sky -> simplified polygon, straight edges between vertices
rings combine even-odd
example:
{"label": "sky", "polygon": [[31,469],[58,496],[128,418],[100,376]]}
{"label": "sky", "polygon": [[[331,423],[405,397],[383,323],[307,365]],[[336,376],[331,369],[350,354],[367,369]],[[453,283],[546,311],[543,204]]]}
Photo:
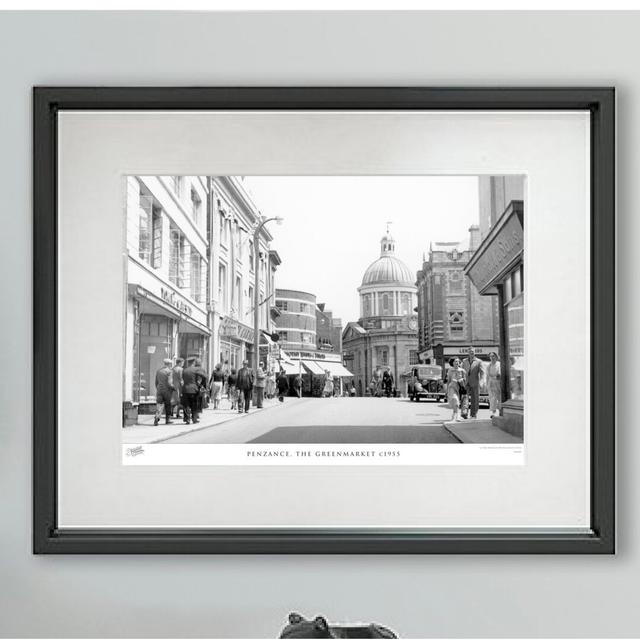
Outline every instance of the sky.
{"label": "sky", "polygon": [[271,248],[279,252],[282,262],[276,273],[276,287],[306,291],[317,295],[317,303],[322,303],[345,323],[359,319],[359,288],[365,269],[380,256],[380,240],[386,231],[387,221],[396,245],[396,256],[407,264],[413,274],[422,267],[423,253],[428,257],[430,242],[460,242],[462,248],[468,247],[469,227],[479,222],[478,182],[476,177],[432,176],[248,176],[242,180],[261,213],[266,217],[279,216],[285,219],[280,226],[271,221],[267,226],[274,238]]}

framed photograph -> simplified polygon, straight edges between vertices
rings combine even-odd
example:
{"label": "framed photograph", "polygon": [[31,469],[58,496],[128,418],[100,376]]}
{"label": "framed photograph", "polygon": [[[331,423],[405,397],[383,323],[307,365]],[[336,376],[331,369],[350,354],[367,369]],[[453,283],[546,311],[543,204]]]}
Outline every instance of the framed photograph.
{"label": "framed photograph", "polygon": [[612,88],[34,88],[34,553],[613,553],[615,548],[615,100]]}

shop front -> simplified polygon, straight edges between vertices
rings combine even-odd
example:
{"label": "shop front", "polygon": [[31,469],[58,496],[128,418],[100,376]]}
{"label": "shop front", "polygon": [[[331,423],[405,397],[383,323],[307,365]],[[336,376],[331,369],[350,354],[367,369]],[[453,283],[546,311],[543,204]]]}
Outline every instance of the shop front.
{"label": "shop front", "polygon": [[525,370],[524,317],[524,214],[522,201],[513,200],[478,248],[466,266],[465,271],[481,295],[498,295],[500,314],[500,348],[502,400],[499,421],[501,427],[522,437],[523,428]]}
{"label": "shop front", "polygon": [[219,360],[213,364],[221,363],[225,369],[233,369],[237,370],[242,367],[243,360],[249,360],[249,366],[252,366],[253,342],[253,329],[250,327],[241,323],[235,318],[229,316],[225,316],[220,320],[219,331]]}
{"label": "shop front", "polygon": [[127,332],[128,342],[131,346],[125,355],[127,363],[127,382],[125,390],[125,423],[131,424],[136,421],[138,414],[154,412],[156,399],[155,374],[163,366],[164,359],[171,359],[174,363],[177,357],[183,358],[187,362],[199,357],[203,363],[207,360],[210,333],[204,321],[206,316],[198,317],[198,311],[180,296],[176,296],[174,292],[162,286],[154,291],[132,283],[128,288],[127,311]]}
{"label": "shop front", "polygon": [[345,380],[353,378],[353,374],[342,365],[342,358],[340,354],[324,352],[323,351],[313,352],[287,351],[286,354],[288,362],[283,363],[283,368],[290,377],[301,375],[303,383],[303,395],[315,397],[322,397],[327,375],[331,376],[336,394],[343,394]]}

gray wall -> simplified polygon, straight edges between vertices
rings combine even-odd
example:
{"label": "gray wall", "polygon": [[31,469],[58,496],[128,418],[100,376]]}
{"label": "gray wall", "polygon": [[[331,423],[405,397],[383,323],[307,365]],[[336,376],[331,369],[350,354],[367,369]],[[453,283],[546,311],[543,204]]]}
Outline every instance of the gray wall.
{"label": "gray wall", "polygon": [[[1,106],[0,125],[0,176],[2,192],[0,246],[2,373],[0,388],[0,632],[3,636],[90,637],[274,637],[291,609],[341,620],[379,620],[407,637],[522,636],[640,636],[640,608],[636,605],[640,572],[640,432],[630,401],[621,403],[619,414],[619,553],[614,557],[35,557],[30,554],[31,230],[31,130],[30,87],[36,84],[115,85],[616,85],[619,91],[619,148],[620,398],[634,398],[634,378],[629,364],[640,359],[640,342],[631,331],[640,296],[632,281],[640,232],[636,205],[640,200],[640,14],[490,13],[199,14],[0,13]],[[551,392],[564,392],[551,380]]]}

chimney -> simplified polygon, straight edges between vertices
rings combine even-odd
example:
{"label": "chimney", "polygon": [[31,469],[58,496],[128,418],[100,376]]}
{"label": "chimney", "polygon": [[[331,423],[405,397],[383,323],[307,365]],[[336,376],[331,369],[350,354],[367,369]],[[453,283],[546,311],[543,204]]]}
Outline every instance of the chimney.
{"label": "chimney", "polygon": [[481,241],[480,233],[480,229],[478,225],[472,225],[469,229],[469,251],[475,252],[480,245]]}

